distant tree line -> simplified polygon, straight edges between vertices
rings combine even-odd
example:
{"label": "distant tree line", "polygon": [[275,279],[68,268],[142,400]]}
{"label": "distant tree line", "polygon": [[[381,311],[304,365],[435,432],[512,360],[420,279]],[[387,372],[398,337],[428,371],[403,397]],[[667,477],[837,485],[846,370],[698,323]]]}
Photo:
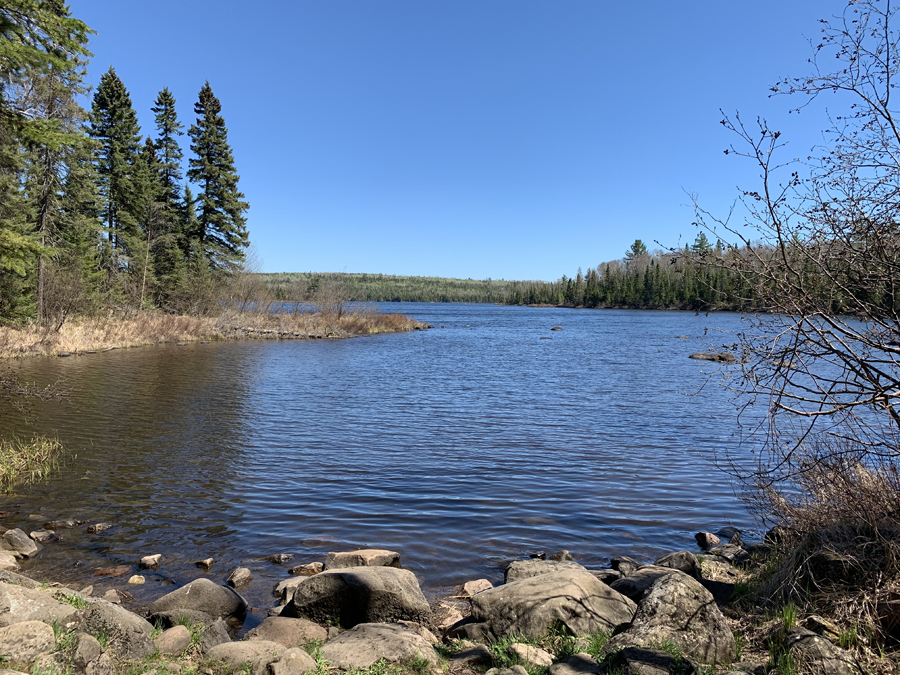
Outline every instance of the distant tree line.
{"label": "distant tree line", "polygon": [[692,245],[666,251],[649,251],[641,239],[636,240],[621,259],[603,263],[585,273],[580,269],[574,277],[563,276],[556,282],[526,281],[513,283],[504,300],[509,304],[651,309],[741,310],[754,308],[755,292],[742,275],[735,274],[723,263],[728,256],[741,253],[718,242],[713,246],[702,231]]}
{"label": "distant tree line", "polygon": [[509,287],[517,282],[487,279],[482,280],[358,273],[308,273],[283,273],[259,275],[278,300],[296,302],[317,302],[325,298],[329,301],[337,297],[352,302],[459,302],[500,303],[505,302]]}
{"label": "distant tree line", "polygon": [[248,242],[245,214],[249,206],[242,195],[220,103],[207,81],[194,106],[196,121],[187,129],[191,153],[184,182],[180,138],[185,131],[175,112],[175,96],[164,87],[153,105],[155,134],[143,136],[127,89],[112,67],[101,78],[87,112],[80,103],[89,92],[85,83],[90,28],[72,16],[61,0],[5,0],[0,6],[0,324],[32,319],[53,324],[71,313],[89,314],[107,308],[135,309],[153,307],[180,312],[202,312],[215,302],[215,289],[241,265]]}

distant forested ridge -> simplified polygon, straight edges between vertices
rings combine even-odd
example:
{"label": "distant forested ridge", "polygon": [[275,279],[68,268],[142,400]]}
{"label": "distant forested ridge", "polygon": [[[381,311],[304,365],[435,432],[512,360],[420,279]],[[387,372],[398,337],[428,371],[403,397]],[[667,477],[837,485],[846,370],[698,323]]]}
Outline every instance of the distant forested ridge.
{"label": "distant forested ridge", "polygon": [[315,301],[323,296],[337,296],[349,301],[362,302],[455,302],[506,303],[510,288],[519,282],[488,279],[482,280],[358,273],[307,273],[285,273],[261,274],[262,279],[278,300],[298,302]]}
{"label": "distant forested ridge", "polygon": [[[0,4],[0,325],[31,320],[59,327],[68,315],[159,308],[174,312],[196,313],[215,307],[222,282],[240,268],[249,242],[246,221],[247,204],[241,191],[221,106],[208,81],[201,87],[194,108],[196,119],[187,129],[176,117],[174,93],[163,87],[154,102],[153,132],[143,132],[126,86],[111,66],[87,101],[88,29],[60,0],[8,0]],[[186,175],[182,175],[182,141],[185,134],[190,144]]]}
{"label": "distant forested ridge", "polygon": [[529,281],[511,283],[504,301],[509,304],[648,309],[737,310],[754,308],[755,289],[743,277],[729,270],[728,258],[741,253],[719,242],[713,246],[702,231],[692,245],[677,249],[650,252],[641,240],[636,240],[622,259],[605,262],[584,273],[580,268],[573,277],[563,276],[555,282]]}

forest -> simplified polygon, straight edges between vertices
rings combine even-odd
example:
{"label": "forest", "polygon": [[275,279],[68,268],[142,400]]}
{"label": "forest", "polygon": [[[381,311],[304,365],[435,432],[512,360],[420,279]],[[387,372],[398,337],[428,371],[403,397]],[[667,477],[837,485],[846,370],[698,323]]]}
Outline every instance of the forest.
{"label": "forest", "polygon": [[[201,314],[215,307],[222,285],[240,269],[249,241],[245,215],[249,206],[239,188],[239,180],[220,103],[209,83],[201,83],[194,107],[196,118],[188,128],[176,117],[174,92],[163,86],[155,100],[151,133],[143,132],[127,88],[111,66],[92,93],[87,83],[89,27],[73,16],[61,0],[7,0],[0,10],[0,324],[18,325],[28,320],[56,328],[72,316],[159,308],[172,313]],[[182,171],[184,135],[189,146],[186,176]],[[81,104],[90,95],[90,110]]]}

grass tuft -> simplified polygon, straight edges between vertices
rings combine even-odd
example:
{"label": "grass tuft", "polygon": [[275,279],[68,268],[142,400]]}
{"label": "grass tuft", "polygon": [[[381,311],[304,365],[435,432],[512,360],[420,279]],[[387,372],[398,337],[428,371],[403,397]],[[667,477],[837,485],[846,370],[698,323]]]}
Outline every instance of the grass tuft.
{"label": "grass tuft", "polygon": [[37,436],[29,440],[16,437],[8,438],[0,438],[0,489],[8,493],[16,486],[32,484],[41,481],[58,469],[68,454],[64,447],[58,440],[44,436]]}

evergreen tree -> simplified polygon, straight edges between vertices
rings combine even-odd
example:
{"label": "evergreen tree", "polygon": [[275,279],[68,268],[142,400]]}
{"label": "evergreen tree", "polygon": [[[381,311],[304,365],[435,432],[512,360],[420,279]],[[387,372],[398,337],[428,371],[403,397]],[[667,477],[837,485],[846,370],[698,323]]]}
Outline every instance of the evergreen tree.
{"label": "evergreen tree", "polygon": [[249,244],[245,214],[249,207],[238,187],[239,176],[236,172],[232,151],[227,139],[227,130],[221,114],[221,105],[207,81],[200,91],[198,103],[194,104],[198,122],[190,127],[191,149],[195,156],[189,162],[188,178],[202,188],[196,200],[200,207],[197,217],[197,228],[189,234],[198,240],[211,268],[215,270],[231,271],[244,259],[244,250]]}
{"label": "evergreen tree", "polygon": [[177,137],[183,135],[183,125],[178,121],[175,109],[175,99],[167,87],[158,93],[154,106],[150,109],[154,112],[158,136],[155,141],[158,163],[158,169],[164,189],[163,201],[174,213],[180,201],[180,185],[182,180],[181,163],[183,156]]}
{"label": "evergreen tree", "polygon": [[128,92],[112,67],[102,76],[94,97],[90,120],[90,135],[98,142],[97,169],[104,220],[113,259],[110,263],[112,272],[128,263],[119,259],[120,252],[128,253],[128,247],[139,235],[138,220],[140,209],[140,179],[137,175],[140,152],[140,128]]}

